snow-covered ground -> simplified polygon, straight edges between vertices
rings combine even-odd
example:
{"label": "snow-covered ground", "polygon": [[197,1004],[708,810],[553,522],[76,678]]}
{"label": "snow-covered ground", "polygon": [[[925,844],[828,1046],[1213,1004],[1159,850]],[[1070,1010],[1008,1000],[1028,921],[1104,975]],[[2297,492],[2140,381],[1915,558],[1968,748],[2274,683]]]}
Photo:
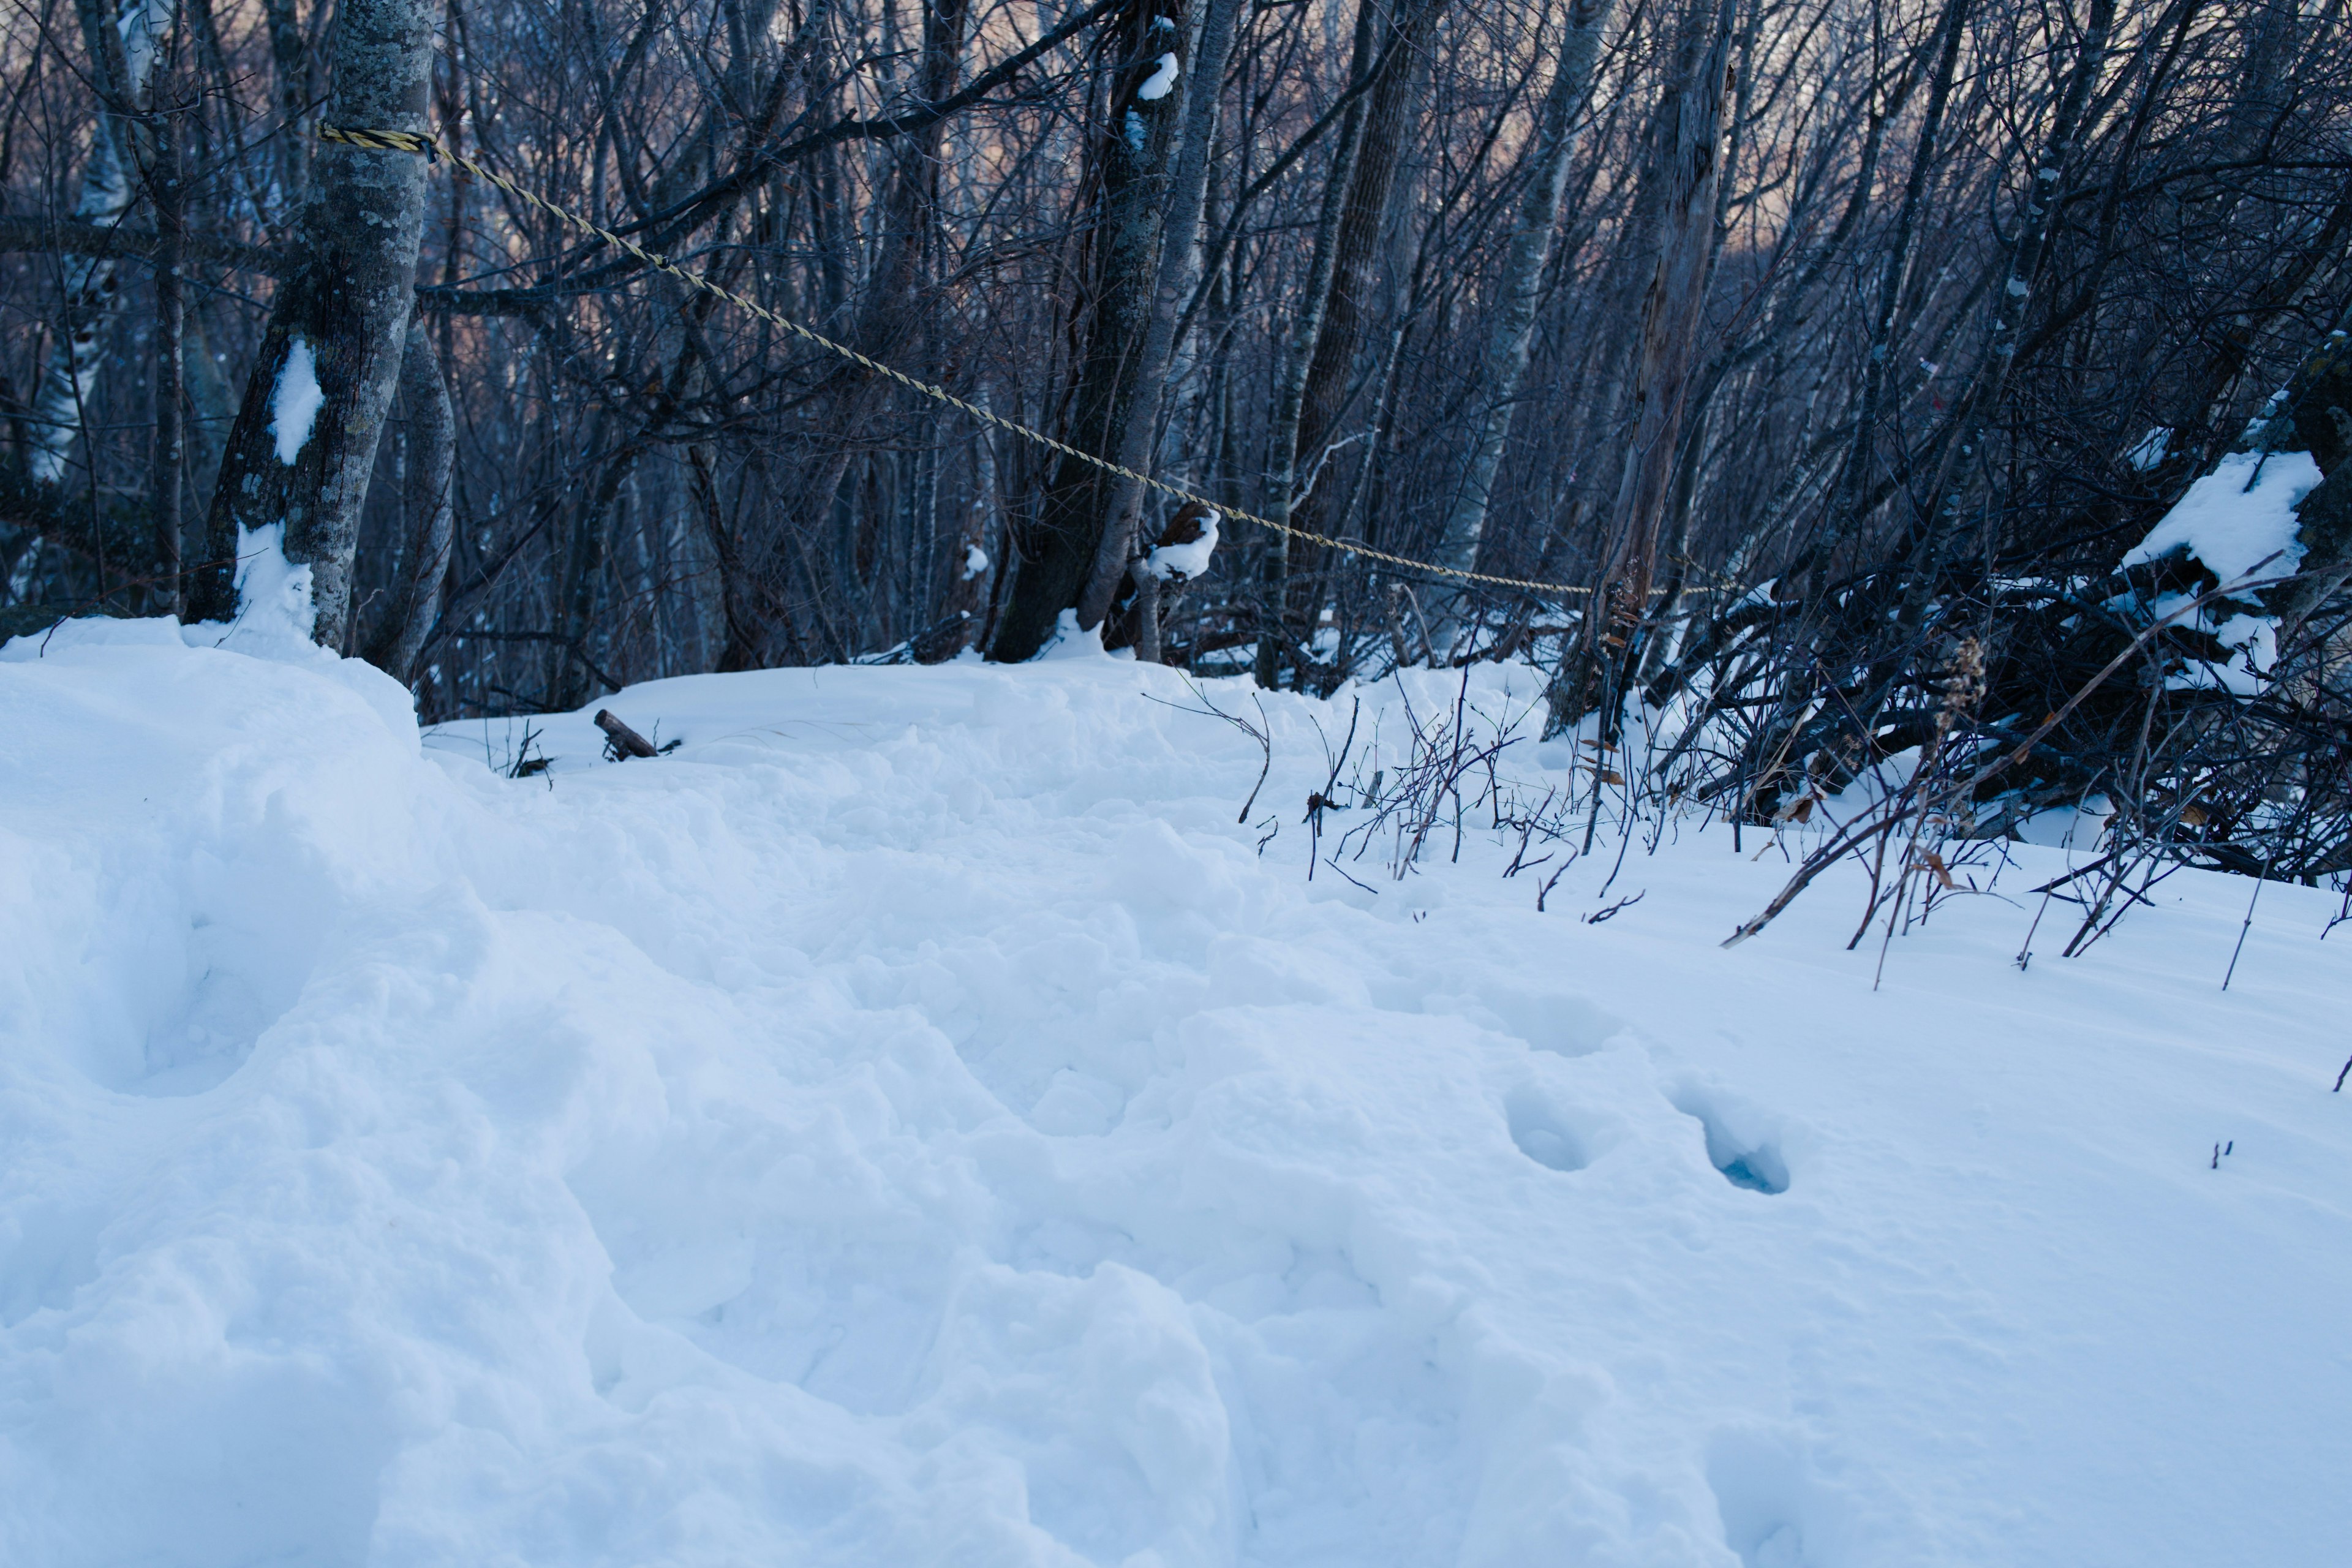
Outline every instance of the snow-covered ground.
{"label": "snow-covered ground", "polygon": [[[507,779],[524,726],[457,724],[419,740],[398,689],[357,664],[232,652],[147,622],[11,645],[0,689],[0,1560],[14,1564],[1384,1565],[2328,1565],[2352,1549],[2352,1095],[2328,1089],[2351,1045],[2352,929],[2320,942],[2335,895],[2267,887],[2229,993],[2219,988],[2252,883],[2181,874],[2083,958],[2064,960],[2063,909],[2016,967],[2033,900],[1949,902],[1922,932],[1847,952],[1859,890],[1832,876],[1756,942],[1717,946],[1787,875],[1780,852],[1686,831],[1653,856],[1580,859],[1546,900],[1489,834],[1445,843],[1402,884],[1374,863],[1308,876],[1303,810],[1348,708],[1269,699],[1276,837],[1234,821],[1262,759],[1169,672],[1096,656],[1022,668],[835,668],[674,679],[603,703],[677,752],[610,765],[584,713],[544,721],[548,775]],[[1491,713],[1534,698],[1533,672],[1481,668],[1471,695]],[[1562,782],[1569,752],[1525,742],[1504,755],[1517,777]],[[1364,693],[1363,729],[1398,744],[1395,688]],[[2015,893],[2068,861],[2028,846],[2000,885]]]}

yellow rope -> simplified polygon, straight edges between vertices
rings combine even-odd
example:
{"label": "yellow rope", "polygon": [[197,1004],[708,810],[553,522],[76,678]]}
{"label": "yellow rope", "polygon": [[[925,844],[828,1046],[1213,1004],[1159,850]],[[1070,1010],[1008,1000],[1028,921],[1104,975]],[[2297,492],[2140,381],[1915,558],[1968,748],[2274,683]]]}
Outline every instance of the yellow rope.
{"label": "yellow rope", "polygon": [[1182,502],[1194,502],[1225,516],[1407,571],[1553,595],[1586,595],[1593,590],[1478,573],[1426,563],[1304,530],[1222,504],[1081,449],[963,399],[940,386],[919,380],[702,277],[689,273],[669,260],[488,170],[470,158],[440,146],[435,137],[420,133],[320,125],[320,139],[361,149],[407,153],[449,163],[567,224],[623,249],[634,258],[697,289],[716,296],[807,342],[982,421],[1108,473],[1131,480]]}

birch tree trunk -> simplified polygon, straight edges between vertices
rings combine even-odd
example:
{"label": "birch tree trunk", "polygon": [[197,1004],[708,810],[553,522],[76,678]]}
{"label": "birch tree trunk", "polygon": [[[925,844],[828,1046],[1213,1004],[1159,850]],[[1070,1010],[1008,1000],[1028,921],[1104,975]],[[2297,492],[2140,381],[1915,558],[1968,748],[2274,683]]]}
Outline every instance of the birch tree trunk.
{"label": "birch tree trunk", "polygon": [[[1494,479],[1509,436],[1528,359],[1542,279],[1550,258],[1576,141],[1576,122],[1584,108],[1613,0],[1573,0],[1554,76],[1540,113],[1532,156],[1534,174],[1521,203],[1489,325],[1482,377],[1489,403],[1434,556],[1436,563],[1463,571],[1474,569],[1492,498]],[[1449,658],[1471,595],[1462,589],[1442,589],[1428,598],[1433,658]]]}
{"label": "birch tree trunk", "polygon": [[[352,562],[369,478],[402,362],[423,221],[426,161],[415,154],[328,144],[310,162],[310,192],[299,226],[296,264],[278,288],[263,344],[228,439],[209,518],[208,558],[233,560],[244,534],[282,527],[280,546],[290,563],[310,567],[314,641],[341,651],[349,637]],[[341,0],[335,20],[334,76],[326,119],[338,127],[425,132],[435,12],[425,0]],[[197,610],[210,618],[235,613],[234,574],[215,566],[200,574]]]}
{"label": "birch tree trunk", "polygon": [[[112,19],[85,6],[85,27],[102,99],[92,127],[91,147],[73,218],[107,228],[121,225],[131,210],[138,190],[133,116],[146,110],[154,67],[175,18],[177,0],[128,0]],[[108,330],[124,305],[118,256],[72,255],[64,262],[64,320],[27,422],[26,471],[37,484],[54,486],[62,482],[72,447],[80,435],[103,365],[102,347]]]}

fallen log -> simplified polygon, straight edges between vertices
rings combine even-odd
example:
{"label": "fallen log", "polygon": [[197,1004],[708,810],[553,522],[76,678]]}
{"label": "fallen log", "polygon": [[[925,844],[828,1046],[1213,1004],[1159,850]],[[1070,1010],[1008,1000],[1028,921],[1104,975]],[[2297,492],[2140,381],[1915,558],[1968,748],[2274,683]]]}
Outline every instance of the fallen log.
{"label": "fallen log", "polygon": [[606,750],[608,757],[616,762],[632,757],[653,758],[659,754],[657,749],[644,737],[608,710],[599,710],[593,717],[593,722],[607,736]]}

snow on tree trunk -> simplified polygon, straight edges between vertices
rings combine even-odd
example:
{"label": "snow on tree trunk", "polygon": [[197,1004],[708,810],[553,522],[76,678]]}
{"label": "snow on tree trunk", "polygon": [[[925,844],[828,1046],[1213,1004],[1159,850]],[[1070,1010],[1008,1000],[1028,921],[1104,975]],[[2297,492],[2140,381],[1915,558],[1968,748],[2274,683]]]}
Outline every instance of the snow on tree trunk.
{"label": "snow on tree trunk", "polygon": [[[255,550],[245,536],[270,531],[289,563],[310,569],[316,642],[339,650],[348,638],[352,557],[374,453],[398,379],[423,221],[426,161],[414,154],[329,144],[317,151],[299,229],[298,261],[278,289],[263,344],[229,437],[212,502],[207,555],[215,562]],[[425,132],[435,10],[419,0],[343,0],[335,18],[334,78],[325,120],[335,126]],[[226,567],[203,573],[196,609],[211,618],[234,613],[233,576]]]}

